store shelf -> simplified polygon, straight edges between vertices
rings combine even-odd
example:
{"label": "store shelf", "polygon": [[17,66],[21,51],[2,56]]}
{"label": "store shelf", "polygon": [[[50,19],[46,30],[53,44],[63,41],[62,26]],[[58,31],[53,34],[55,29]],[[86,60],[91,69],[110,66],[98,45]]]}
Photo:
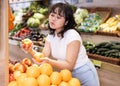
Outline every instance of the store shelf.
{"label": "store shelf", "polygon": [[[114,41],[120,42],[120,37],[119,37],[114,34],[109,34],[103,33],[105,34],[101,33],[96,33],[98,32],[94,33],[81,33],[81,38],[82,36],[83,41],[87,41],[85,40],[95,43],[93,44],[98,44],[103,42],[107,42]],[[101,61],[103,62],[107,62],[111,64],[119,65],[120,67],[120,57],[119,59],[117,58],[107,57],[95,54],[92,54],[88,53],[89,58]]]}
{"label": "store shelf", "polygon": [[96,44],[103,42],[117,41],[120,42],[120,37],[114,36],[110,35],[112,36],[106,35],[102,35],[94,33],[80,33],[81,36],[84,42],[85,41],[87,40],[92,42]]}
{"label": "store shelf", "polygon": [[99,14],[99,15],[102,19],[103,23],[104,22],[110,17],[112,10],[112,8],[104,7],[80,7],[83,8],[87,9],[89,13],[95,13]]}
{"label": "store shelf", "polygon": [[89,35],[98,35],[105,36],[118,37],[119,39],[120,35],[120,32],[115,31],[117,32],[105,32],[98,30],[98,31],[91,33],[79,32],[80,34]]}
{"label": "store shelf", "polygon": [[95,54],[87,53],[89,57],[89,58],[101,61],[106,62],[113,64],[118,65],[120,66],[120,58],[117,58],[107,57]]}
{"label": "store shelf", "polygon": [[99,30],[98,29],[97,34],[109,36],[113,36],[120,37],[120,32],[116,31],[117,32],[104,32]]}
{"label": "store shelf", "polygon": [[43,1],[41,0],[9,0],[9,3],[12,4],[22,3],[35,1]]}

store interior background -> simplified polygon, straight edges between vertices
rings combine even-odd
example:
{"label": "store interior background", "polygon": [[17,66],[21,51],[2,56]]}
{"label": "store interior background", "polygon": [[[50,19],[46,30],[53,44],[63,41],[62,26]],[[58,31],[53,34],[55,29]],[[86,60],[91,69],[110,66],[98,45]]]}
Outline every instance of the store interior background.
{"label": "store interior background", "polygon": [[[119,80],[120,74],[120,68],[119,66],[108,64],[110,63],[104,63],[103,61],[101,69],[98,69],[98,73],[100,77],[101,86],[119,86],[120,82]],[[71,3],[74,4],[79,7],[108,7],[112,8],[112,11],[111,16],[116,15],[114,14],[120,13],[120,0],[79,0],[77,4],[76,1],[78,0],[73,0],[74,2],[71,1]],[[90,40],[92,39],[96,44],[101,42],[108,41],[112,41],[116,40],[120,42],[120,38],[116,37],[107,36],[95,35],[82,35],[83,40]],[[19,49],[20,48],[15,46],[17,45],[13,45],[9,44],[10,48],[10,52],[9,50],[11,56],[9,56],[13,58],[10,59],[16,59],[14,58],[12,57],[20,57],[18,58],[17,59],[17,60],[19,59],[23,59],[23,57],[27,57],[31,58],[31,56],[30,55],[25,53]],[[51,4],[53,4],[61,1],[63,2],[64,0],[51,0]],[[68,1],[69,2],[70,0],[65,0]],[[15,50],[12,49],[14,48]],[[16,42],[15,44],[17,44]]]}
{"label": "store interior background", "polygon": [[[6,86],[7,79],[6,74],[7,73],[6,70],[8,70],[3,68],[6,68],[6,58],[8,61],[8,57],[7,59],[8,56],[11,60],[17,60],[15,61],[23,59],[25,57],[33,58],[30,55],[21,50],[19,46],[17,46],[18,44],[18,42],[11,40],[13,41],[9,40],[4,40],[8,37],[6,35],[7,30],[6,32],[5,30],[0,32],[1,33],[0,36],[1,34],[1,39],[5,39],[2,41],[0,41],[0,45],[3,47],[0,48],[2,49],[0,53],[2,58],[0,58],[0,77],[3,77],[1,78],[0,79],[0,83],[2,83],[1,86]],[[109,63],[103,62],[102,61],[101,68],[96,70],[98,70],[98,72],[100,79],[101,86],[119,86],[120,84],[120,66],[114,65]],[[74,4],[79,7],[108,7],[112,8],[112,11],[111,16],[112,16],[118,13],[120,14],[120,0],[73,0],[74,1],[76,1],[79,3],[72,2],[73,1],[72,0],[71,1],[72,3],[73,4]],[[120,38],[116,37],[106,36],[96,35],[92,36],[94,35],[82,35],[83,39],[84,37],[83,41],[84,40],[88,39],[87,40],[91,39],[97,43],[105,41],[114,40],[116,40],[120,42]],[[5,12],[5,11],[2,10],[2,6],[6,7],[6,5],[5,4],[7,0],[6,1],[2,0],[4,1],[1,0],[0,3],[0,13],[2,13],[2,16],[4,16],[4,17],[1,17],[0,18],[1,19],[6,20],[5,17]],[[6,21],[2,21],[4,22],[0,22],[0,28],[5,28],[8,26],[2,26],[5,25]],[[50,0],[53,1],[63,1],[61,0]],[[8,46],[6,46],[7,44],[6,42],[10,43],[9,44]],[[26,4],[27,2],[26,6],[28,6],[29,5],[27,1]],[[66,1],[70,1],[70,0],[66,0]],[[20,8],[16,8],[14,9],[18,9]],[[12,3],[11,7],[13,5]],[[22,5],[21,7],[23,7]],[[3,35],[2,33],[3,31]],[[3,46],[1,45],[5,45]],[[7,47],[9,46],[9,48]],[[8,53],[7,51],[8,49]],[[5,54],[6,52],[6,56]]]}

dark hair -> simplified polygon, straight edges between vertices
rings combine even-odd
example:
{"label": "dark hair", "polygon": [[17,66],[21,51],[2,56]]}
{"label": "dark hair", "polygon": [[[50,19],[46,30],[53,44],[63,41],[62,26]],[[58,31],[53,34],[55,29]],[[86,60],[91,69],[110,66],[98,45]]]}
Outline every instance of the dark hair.
{"label": "dark hair", "polygon": [[[49,11],[49,13],[55,12],[55,9],[58,8],[58,13],[60,16],[62,12],[65,18],[66,19],[64,20],[69,22],[64,26],[63,30],[58,33],[61,34],[62,38],[64,36],[64,32],[65,32],[70,29],[75,29],[76,23],[74,19],[73,12],[73,10],[69,4],[61,3],[57,3],[51,7]],[[54,35],[55,33],[55,29],[50,28],[49,24],[48,27],[49,31],[50,29],[50,34]]]}

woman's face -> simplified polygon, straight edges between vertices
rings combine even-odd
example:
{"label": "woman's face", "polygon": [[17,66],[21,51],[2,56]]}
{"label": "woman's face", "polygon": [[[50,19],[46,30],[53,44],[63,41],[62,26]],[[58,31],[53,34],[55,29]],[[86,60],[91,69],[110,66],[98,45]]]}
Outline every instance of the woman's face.
{"label": "woman's face", "polygon": [[62,30],[65,24],[65,18],[62,12],[59,16],[58,9],[57,7],[55,10],[55,11],[50,13],[49,18],[49,24],[51,28],[56,30],[58,32]]}

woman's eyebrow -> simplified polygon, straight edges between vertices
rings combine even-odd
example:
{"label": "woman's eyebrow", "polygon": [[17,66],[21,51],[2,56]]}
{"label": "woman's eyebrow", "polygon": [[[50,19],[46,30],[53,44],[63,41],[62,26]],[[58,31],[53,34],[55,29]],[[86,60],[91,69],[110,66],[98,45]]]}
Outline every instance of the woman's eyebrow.
{"label": "woman's eyebrow", "polygon": [[51,13],[57,14],[62,17],[63,17],[63,14],[53,11]]}

